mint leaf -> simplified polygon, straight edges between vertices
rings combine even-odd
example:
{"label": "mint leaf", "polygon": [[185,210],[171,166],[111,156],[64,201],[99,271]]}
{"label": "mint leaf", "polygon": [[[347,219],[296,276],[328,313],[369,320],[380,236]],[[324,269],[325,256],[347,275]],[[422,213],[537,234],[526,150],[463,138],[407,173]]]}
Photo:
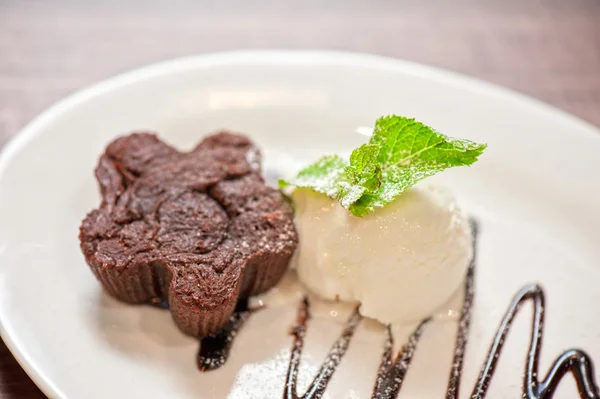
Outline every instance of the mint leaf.
{"label": "mint leaf", "polygon": [[294,180],[280,182],[281,188],[291,185],[298,187],[310,188],[340,201],[341,205],[357,216],[363,216],[391,202],[405,190],[425,178],[431,176],[451,167],[472,165],[485,149],[486,145],[464,140],[450,138],[413,119],[393,115],[382,117],[376,121],[373,135],[368,143],[361,146],[353,151],[348,162],[337,156],[327,156],[302,170]]}
{"label": "mint leaf", "polygon": [[337,185],[338,190],[337,197],[343,207],[347,208],[366,193],[375,193],[381,185],[381,168],[377,160],[380,152],[380,147],[376,145],[364,144],[353,151],[350,157],[350,164],[345,167],[343,175]]}
{"label": "mint leaf", "polygon": [[450,138],[437,132],[433,129],[413,119],[391,116],[378,119],[370,143],[380,146],[378,161],[383,171],[380,187],[376,193],[362,197],[347,208],[354,214],[361,216],[373,211],[377,207],[381,207],[391,202],[406,189],[414,185],[419,181],[451,167],[469,165],[475,162],[487,146],[467,140],[461,140]]}
{"label": "mint leaf", "polygon": [[320,193],[327,195],[333,198],[337,198],[338,193],[338,189],[337,185],[341,178],[347,165],[347,161],[336,155],[328,155],[322,157],[317,161],[301,170],[296,177],[288,182],[282,179],[279,180],[279,187],[283,189],[291,185],[300,188],[309,188]]}

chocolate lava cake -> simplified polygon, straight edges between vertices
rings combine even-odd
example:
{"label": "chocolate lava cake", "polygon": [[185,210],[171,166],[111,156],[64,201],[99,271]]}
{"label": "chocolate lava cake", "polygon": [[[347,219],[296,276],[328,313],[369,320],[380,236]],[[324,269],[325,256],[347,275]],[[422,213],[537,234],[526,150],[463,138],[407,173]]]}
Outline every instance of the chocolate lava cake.
{"label": "chocolate lava cake", "polygon": [[260,173],[260,153],[250,140],[240,135],[223,132],[205,138],[191,152],[180,152],[164,143],[153,134],[135,133],[112,142],[101,157],[95,172],[100,188],[102,199],[100,206],[87,215],[80,228],[81,249],[89,266],[107,291],[114,297],[129,303],[146,303],[159,300],[167,301],[176,324],[185,333],[197,336],[211,335],[223,327],[230,317],[238,300],[266,291],[278,282],[285,272],[297,243],[292,207],[279,191],[266,185]]}

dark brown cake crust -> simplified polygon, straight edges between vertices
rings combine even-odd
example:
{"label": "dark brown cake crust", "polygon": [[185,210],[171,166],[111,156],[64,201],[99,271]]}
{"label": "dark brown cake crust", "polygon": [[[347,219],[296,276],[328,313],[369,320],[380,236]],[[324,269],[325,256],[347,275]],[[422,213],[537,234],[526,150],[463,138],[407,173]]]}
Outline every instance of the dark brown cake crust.
{"label": "dark brown cake crust", "polygon": [[284,273],[297,243],[291,206],[278,190],[266,186],[260,174],[260,155],[256,147],[244,136],[223,132],[208,137],[190,152],[182,153],[165,144],[152,134],[136,133],[120,138],[109,144],[96,169],[103,203],[83,220],[80,230],[81,248],[87,262],[98,279],[112,296],[129,303],[146,303],[158,298],[168,301],[175,323],[187,334],[199,336],[210,335],[222,328],[231,315],[238,300],[267,290],[277,283]]}

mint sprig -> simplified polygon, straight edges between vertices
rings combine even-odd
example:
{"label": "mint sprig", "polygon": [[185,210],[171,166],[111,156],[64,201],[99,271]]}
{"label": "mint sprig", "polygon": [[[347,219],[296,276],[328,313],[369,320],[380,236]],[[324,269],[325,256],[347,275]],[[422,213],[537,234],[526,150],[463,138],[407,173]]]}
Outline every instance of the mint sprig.
{"label": "mint sprig", "polygon": [[405,190],[425,178],[452,167],[472,165],[487,146],[470,141],[450,138],[413,119],[393,115],[382,117],[376,121],[373,134],[368,144],[364,144],[353,151],[348,162],[337,155],[327,155],[300,171],[296,177],[287,181],[280,180],[280,187],[294,186],[300,188],[309,188],[338,200],[343,207],[349,210],[356,216],[363,216],[390,203]]}

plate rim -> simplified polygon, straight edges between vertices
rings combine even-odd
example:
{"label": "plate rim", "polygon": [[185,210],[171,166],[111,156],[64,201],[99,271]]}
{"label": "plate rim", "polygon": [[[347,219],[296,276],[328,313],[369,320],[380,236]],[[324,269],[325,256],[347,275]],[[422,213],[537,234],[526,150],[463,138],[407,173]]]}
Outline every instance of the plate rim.
{"label": "plate rim", "polygon": [[[450,70],[395,58],[360,52],[321,50],[241,50],[209,53],[186,56],[159,62],[136,68],[81,88],[51,105],[31,120],[15,135],[8,139],[0,153],[0,175],[27,144],[42,132],[47,125],[79,105],[102,94],[124,86],[179,72],[237,64],[314,66],[325,65],[343,65],[353,67],[377,69],[406,75],[457,87],[472,92],[488,96],[492,96],[536,110],[552,118],[557,118],[578,127],[585,137],[600,140],[600,128],[585,120],[557,107],[518,91]],[[68,398],[31,358],[27,350],[8,325],[9,316],[0,311],[0,336],[18,363],[42,392],[49,397],[56,398]],[[0,247],[0,253],[5,248]]]}

